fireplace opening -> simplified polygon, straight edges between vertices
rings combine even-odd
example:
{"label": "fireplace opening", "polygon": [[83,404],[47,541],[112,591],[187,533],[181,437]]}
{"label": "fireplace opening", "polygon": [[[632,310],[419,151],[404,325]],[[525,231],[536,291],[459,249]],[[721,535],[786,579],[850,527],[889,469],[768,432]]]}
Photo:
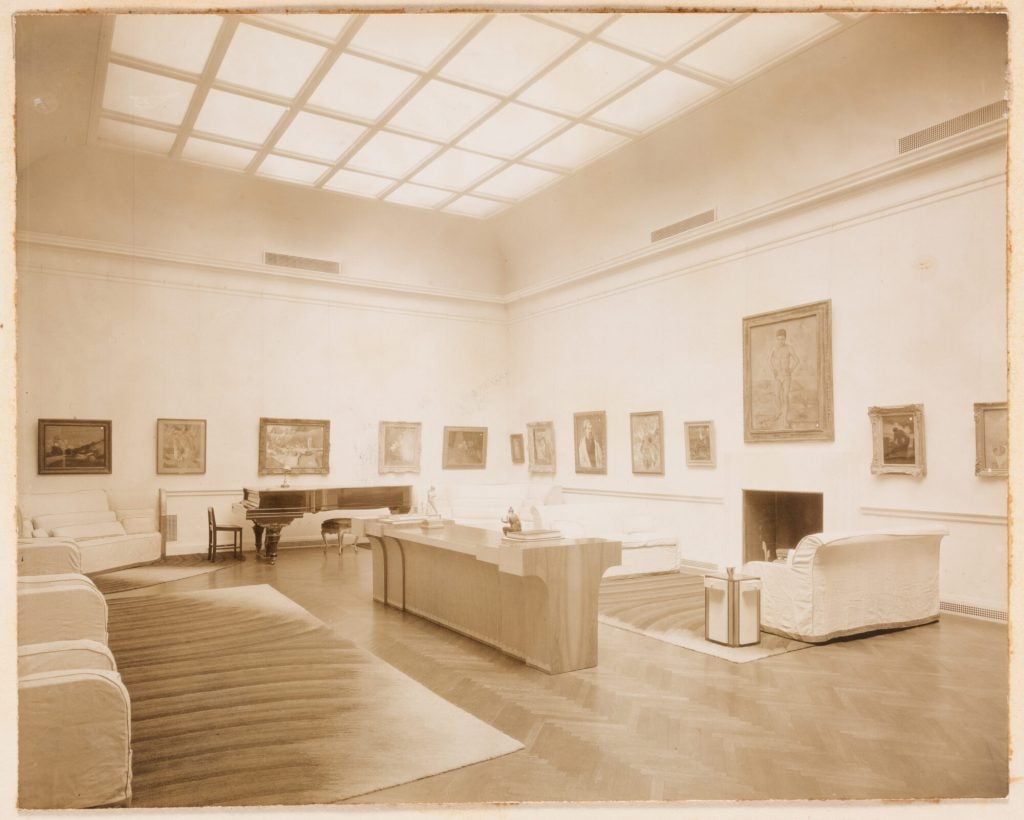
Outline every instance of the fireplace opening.
{"label": "fireplace opening", "polygon": [[823,494],[817,493],[743,490],[744,561],[774,561],[780,557],[779,551],[793,548],[804,535],[821,532],[823,528]]}

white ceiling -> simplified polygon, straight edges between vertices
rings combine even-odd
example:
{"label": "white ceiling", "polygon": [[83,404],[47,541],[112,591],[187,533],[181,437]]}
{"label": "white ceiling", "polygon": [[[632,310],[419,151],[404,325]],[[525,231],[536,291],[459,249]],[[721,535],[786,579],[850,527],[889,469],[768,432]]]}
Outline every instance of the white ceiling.
{"label": "white ceiling", "polygon": [[658,13],[602,14],[444,14],[121,15],[107,19],[91,119],[90,140],[352,195],[481,218],[489,217],[743,82],[854,21],[855,15],[812,13],[768,14]]}

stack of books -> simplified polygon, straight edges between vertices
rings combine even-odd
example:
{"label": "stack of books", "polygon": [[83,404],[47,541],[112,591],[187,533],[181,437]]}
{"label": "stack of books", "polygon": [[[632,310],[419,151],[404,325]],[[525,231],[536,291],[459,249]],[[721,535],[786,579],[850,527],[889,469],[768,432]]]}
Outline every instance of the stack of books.
{"label": "stack of books", "polygon": [[536,529],[517,532],[511,532],[503,534],[503,540],[514,543],[531,543],[541,541],[553,541],[560,540],[562,536],[560,530],[540,529]]}

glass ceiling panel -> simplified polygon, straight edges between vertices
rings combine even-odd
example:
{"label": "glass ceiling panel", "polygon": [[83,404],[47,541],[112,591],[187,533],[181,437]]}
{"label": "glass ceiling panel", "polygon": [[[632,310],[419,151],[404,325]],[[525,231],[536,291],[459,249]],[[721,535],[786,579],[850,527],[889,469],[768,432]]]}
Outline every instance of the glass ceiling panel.
{"label": "glass ceiling panel", "polygon": [[406,64],[414,68],[425,69],[432,65],[458,38],[467,28],[479,19],[479,15],[471,14],[440,13],[436,14],[383,14],[371,15],[356,34],[351,42],[352,47],[361,51]]}
{"label": "glass ceiling panel", "polygon": [[553,59],[579,40],[575,36],[518,15],[496,15],[442,70],[441,75],[501,93],[511,92]]}
{"label": "glass ceiling panel", "polygon": [[675,13],[634,14],[623,15],[601,32],[600,38],[664,60],[671,56],[718,24],[734,16],[727,14]]}
{"label": "glass ceiling panel", "polygon": [[537,16],[552,20],[575,29],[582,32],[588,32],[592,31],[604,22],[609,19],[609,14],[593,13],[544,13]]}
{"label": "glass ceiling panel", "polygon": [[462,196],[441,210],[443,211],[481,218],[485,218],[494,214],[506,207],[503,203],[472,196]]}
{"label": "glass ceiling panel", "polygon": [[223,19],[217,15],[157,15],[134,14],[116,16],[111,49],[115,53],[177,69],[198,74],[202,72]]}
{"label": "glass ceiling panel", "polygon": [[286,109],[281,106],[211,88],[195,123],[196,130],[217,135],[241,140],[252,143],[262,143],[270,133]]}
{"label": "glass ceiling panel", "polygon": [[386,197],[385,201],[396,202],[421,207],[433,207],[452,196],[450,192],[412,184],[404,184]]}
{"label": "glass ceiling panel", "polygon": [[569,121],[560,117],[513,103],[511,103],[490,117],[459,141],[459,146],[507,157],[516,156],[543,137],[560,127],[567,125]]}
{"label": "glass ceiling panel", "polygon": [[454,148],[446,151],[414,176],[413,181],[458,190],[464,189],[503,163],[499,160]]}
{"label": "glass ceiling panel", "polygon": [[239,170],[245,169],[255,155],[255,151],[239,147],[193,137],[188,140],[183,149],[182,156],[186,159],[201,163],[233,168]]}
{"label": "glass ceiling panel", "polygon": [[268,20],[294,28],[304,32],[335,41],[352,15],[346,14],[325,13],[315,14],[294,13],[296,14],[265,14],[259,16]]}
{"label": "glass ceiling panel", "polygon": [[648,63],[594,43],[589,43],[572,55],[520,95],[520,99],[540,106],[564,111],[578,115],[652,67]]}
{"label": "glass ceiling panel", "polygon": [[164,131],[106,118],[101,118],[98,125],[97,136],[101,139],[124,147],[167,155],[174,143],[176,136],[174,132]]}
{"label": "glass ceiling panel", "polygon": [[295,96],[326,51],[323,47],[308,42],[243,23],[238,26],[217,73],[218,79],[244,87],[290,98]]}
{"label": "glass ceiling panel", "polygon": [[354,168],[379,173],[387,176],[402,177],[438,148],[435,144],[412,138],[386,132],[378,132],[349,160],[348,165]]}
{"label": "glass ceiling panel", "polygon": [[337,172],[333,177],[324,184],[324,188],[362,196],[375,197],[395,183],[394,181],[343,169]]}
{"label": "glass ceiling panel", "polygon": [[715,92],[713,87],[670,71],[663,71],[636,87],[594,114],[594,119],[634,130],[643,131],[678,113],[699,100]]}
{"label": "glass ceiling panel", "polygon": [[275,147],[291,152],[333,162],[359,137],[366,131],[365,127],[356,124],[306,112],[299,112],[291,124],[278,141]]}
{"label": "glass ceiling panel", "polygon": [[522,165],[513,165],[500,172],[477,187],[478,192],[511,199],[517,199],[538,189],[560,178],[558,174]]}
{"label": "glass ceiling panel", "polygon": [[447,140],[457,135],[498,102],[495,98],[464,89],[444,82],[434,80],[429,82],[391,118],[390,124],[398,128],[441,140]]}
{"label": "glass ceiling panel", "polygon": [[105,109],[132,116],[175,125],[180,124],[187,110],[196,86],[191,83],[118,65],[113,63],[108,66],[103,103]]}
{"label": "glass ceiling panel", "polygon": [[574,127],[556,137],[529,155],[529,159],[540,163],[573,169],[581,166],[627,141],[627,138],[605,130],[581,124]]}
{"label": "glass ceiling panel", "polygon": [[836,21],[825,14],[783,14],[751,15],[684,57],[679,63],[730,80],[737,80],[755,69],[762,67],[794,48],[838,25]]}
{"label": "glass ceiling panel", "polygon": [[336,62],[310,98],[310,103],[334,111],[374,121],[382,114],[412,85],[418,75],[344,53]]}
{"label": "glass ceiling panel", "polygon": [[269,154],[260,165],[257,174],[308,184],[313,183],[329,170],[328,166],[311,163],[300,160]]}

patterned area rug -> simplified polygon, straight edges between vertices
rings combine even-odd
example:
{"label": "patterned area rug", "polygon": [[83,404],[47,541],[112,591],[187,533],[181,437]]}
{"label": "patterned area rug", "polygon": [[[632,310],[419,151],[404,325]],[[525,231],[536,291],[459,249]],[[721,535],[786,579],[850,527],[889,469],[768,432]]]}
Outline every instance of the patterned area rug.
{"label": "patterned area rug", "polygon": [[237,562],[234,558],[219,556],[216,563],[209,561],[204,553],[191,555],[169,556],[154,564],[95,574],[89,576],[103,594],[108,595],[155,585],[216,571]]}
{"label": "patterned area rug", "polygon": [[813,645],[761,632],[760,644],[742,647],[727,647],[708,641],[704,637],[704,598],[703,575],[668,573],[664,574],[607,579],[602,582],[599,594],[599,622],[661,641],[737,663],[742,663],[807,648]]}
{"label": "patterned area rug", "polygon": [[314,616],[267,584],[119,599],[109,601],[110,645],[132,703],[133,807],[177,807],[329,804],[522,750],[522,744],[445,700],[375,656],[341,638]]}

